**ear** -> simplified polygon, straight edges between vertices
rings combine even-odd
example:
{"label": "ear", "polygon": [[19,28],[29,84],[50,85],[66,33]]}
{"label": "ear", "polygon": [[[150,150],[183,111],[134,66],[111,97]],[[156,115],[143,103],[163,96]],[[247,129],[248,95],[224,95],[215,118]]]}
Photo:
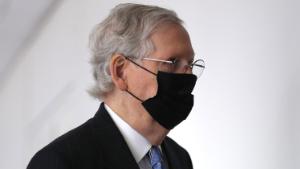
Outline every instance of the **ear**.
{"label": "ear", "polygon": [[119,89],[123,91],[127,89],[126,77],[124,71],[126,67],[127,63],[127,61],[125,57],[123,55],[119,54],[114,54],[111,59],[110,64],[110,72],[112,80],[115,86]]}

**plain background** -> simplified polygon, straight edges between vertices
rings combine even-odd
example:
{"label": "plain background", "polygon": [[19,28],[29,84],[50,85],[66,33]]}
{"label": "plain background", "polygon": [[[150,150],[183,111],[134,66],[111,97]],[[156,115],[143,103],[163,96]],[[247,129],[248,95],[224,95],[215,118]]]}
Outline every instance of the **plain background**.
{"label": "plain background", "polygon": [[0,56],[1,60],[0,97],[0,169],[18,169],[25,168],[31,158],[38,150],[63,133],[79,125],[95,114],[100,102],[90,97],[86,91],[93,83],[91,69],[89,63],[88,36],[93,26],[107,16],[111,8],[122,2],[134,2],[157,5],[174,10],[185,22],[185,27],[189,31],[196,56],[205,60],[207,67],[194,90],[195,105],[188,119],[171,132],[170,136],[189,151],[196,169],[300,169],[300,80],[299,76],[300,66],[299,38],[300,32],[299,17],[300,13],[299,0],[197,0],[134,1],[66,0],[62,1],[46,0],[40,2],[36,0],[23,1],[19,0],[0,0]]}

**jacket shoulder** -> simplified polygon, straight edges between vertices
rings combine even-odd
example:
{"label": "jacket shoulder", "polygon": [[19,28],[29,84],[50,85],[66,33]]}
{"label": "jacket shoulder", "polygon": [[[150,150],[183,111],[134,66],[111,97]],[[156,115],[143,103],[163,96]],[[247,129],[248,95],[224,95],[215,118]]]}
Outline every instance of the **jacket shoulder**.
{"label": "jacket shoulder", "polygon": [[35,154],[28,165],[27,169],[38,169],[42,168],[47,169],[57,169],[82,168],[87,168],[85,169],[91,168],[91,166],[95,165],[95,162],[99,163],[101,159],[100,158],[92,159],[96,157],[100,157],[100,154],[94,155],[97,153],[96,148],[97,144],[95,143],[95,139],[93,139],[93,128],[94,118],[92,118],[87,121],[81,125],[73,129],[57,138],[53,141],[47,145]]}

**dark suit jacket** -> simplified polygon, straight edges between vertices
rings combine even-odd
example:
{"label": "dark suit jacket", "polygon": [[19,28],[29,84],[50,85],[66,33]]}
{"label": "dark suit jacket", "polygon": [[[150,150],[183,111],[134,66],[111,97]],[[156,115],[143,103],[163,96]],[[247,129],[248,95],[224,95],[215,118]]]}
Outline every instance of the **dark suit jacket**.
{"label": "dark suit jacket", "polygon": [[[80,126],[61,136],[49,144],[34,155],[27,167],[27,169],[105,169],[139,169],[139,168],[124,139],[119,130],[105,109],[103,103],[102,103],[95,116]],[[169,169],[192,169],[192,163],[188,153],[170,138],[166,137],[162,144],[162,149],[168,163]]]}

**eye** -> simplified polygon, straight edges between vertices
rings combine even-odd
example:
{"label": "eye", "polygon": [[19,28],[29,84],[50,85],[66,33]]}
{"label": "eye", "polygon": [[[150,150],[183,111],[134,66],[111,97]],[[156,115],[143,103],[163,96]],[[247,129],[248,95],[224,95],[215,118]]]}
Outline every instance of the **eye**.
{"label": "eye", "polygon": [[174,64],[176,64],[178,61],[178,59],[174,57],[172,57],[167,60],[170,61]]}

